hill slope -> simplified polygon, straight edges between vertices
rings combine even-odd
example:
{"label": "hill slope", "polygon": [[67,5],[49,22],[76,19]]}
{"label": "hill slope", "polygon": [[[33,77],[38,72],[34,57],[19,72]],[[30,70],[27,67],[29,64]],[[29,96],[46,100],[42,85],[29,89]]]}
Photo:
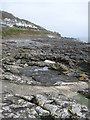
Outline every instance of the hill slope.
{"label": "hill slope", "polygon": [[5,11],[0,11],[0,13],[2,16],[2,20],[6,19],[4,18],[12,19],[10,20],[15,19],[18,21],[21,21],[21,24],[23,20],[26,24],[31,24],[37,28],[24,28],[20,27],[22,28],[18,27],[17,29],[17,27],[6,29],[8,28],[3,28],[2,36],[3,35],[4,36],[11,35],[9,36],[23,33],[28,34],[52,34],[61,36],[61,35],[55,32],[54,32],[47,30],[44,28],[29,21],[24,19],[19,19],[21,18],[16,17],[12,14]]}
{"label": "hill slope", "polygon": [[24,19],[19,18],[15,16],[11,13],[4,11],[0,11],[0,15],[1,15],[3,20],[6,18],[11,19],[15,19],[19,21],[23,21],[27,23],[29,23],[39,28],[39,29],[43,29],[46,30],[44,28],[29,21]]}
{"label": "hill slope", "polygon": [[15,16],[10,13],[4,11],[0,11],[0,14],[2,14],[2,19],[8,18],[13,19],[15,19]]}

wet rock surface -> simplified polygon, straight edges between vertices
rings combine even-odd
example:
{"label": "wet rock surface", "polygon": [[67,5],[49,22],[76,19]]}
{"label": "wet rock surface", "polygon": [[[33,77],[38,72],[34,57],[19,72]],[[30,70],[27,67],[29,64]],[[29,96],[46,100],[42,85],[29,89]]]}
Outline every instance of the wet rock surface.
{"label": "wet rock surface", "polygon": [[[2,66],[0,69],[0,79],[2,79],[3,97],[2,109],[1,109],[3,117],[6,118],[39,118],[41,119],[47,117],[52,119],[59,118],[87,118],[89,112],[87,108],[83,106],[68,98],[67,94],[75,94],[75,92],[88,88],[88,84],[90,81],[90,79],[88,67],[90,63],[88,55],[89,50],[87,46],[88,46],[88,43],[84,43],[70,39],[60,37],[57,35],[53,37],[53,38],[47,35],[37,35],[31,36],[21,35],[24,37],[18,36],[13,36],[7,39],[7,38],[3,39],[2,46]],[[59,95],[60,92],[63,95]],[[18,90],[23,89],[20,91]],[[85,93],[86,95],[86,90]]]}

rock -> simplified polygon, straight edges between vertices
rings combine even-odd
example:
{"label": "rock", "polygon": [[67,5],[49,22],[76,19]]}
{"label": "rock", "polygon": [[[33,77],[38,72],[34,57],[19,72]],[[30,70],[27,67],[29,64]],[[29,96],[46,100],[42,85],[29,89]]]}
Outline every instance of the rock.
{"label": "rock", "polygon": [[56,118],[70,118],[70,116],[67,109],[64,108],[63,110],[59,111],[58,112],[58,116],[57,114]]}
{"label": "rock", "polygon": [[[46,96],[40,94],[34,95],[28,95],[26,96],[17,94],[12,96],[12,94],[6,94],[8,93],[4,94],[4,103],[7,103],[2,106],[2,110],[3,116],[9,118],[7,117],[14,118],[27,118],[28,115],[28,118],[41,118],[39,117],[44,118],[46,117],[50,119],[53,118],[51,119],[62,118],[85,118],[88,112],[88,109],[86,107],[79,104],[77,104],[73,101],[71,101],[65,97],[64,99],[59,95],[55,96],[55,94],[53,99],[51,96],[46,97]],[[11,100],[12,102],[8,104],[8,100],[9,101]]]}
{"label": "rock", "polygon": [[49,116],[50,115],[49,111],[45,110],[39,106],[35,108],[37,109],[36,110],[40,116]]}
{"label": "rock", "polygon": [[1,76],[4,72],[2,68],[0,68],[0,74]]}
{"label": "rock", "polygon": [[5,106],[3,107],[2,105],[2,110],[4,110],[10,112],[12,111],[10,109],[9,106]]}
{"label": "rock", "polygon": [[63,64],[58,63],[50,65],[50,69],[53,69],[59,71],[68,71],[69,69]]}
{"label": "rock", "polygon": [[36,81],[31,77],[27,78],[29,77],[23,76],[21,77],[21,81],[17,81],[18,83],[31,85],[41,85],[41,83],[37,81]]}
{"label": "rock", "polygon": [[36,94],[36,98],[40,106],[41,105],[42,106],[46,103],[47,99],[47,98],[42,95],[38,94],[37,96]]}
{"label": "rock", "polygon": [[28,67],[28,64],[25,64],[24,67]]}
{"label": "rock", "polygon": [[86,117],[84,113],[83,115],[82,111],[81,113],[82,107],[80,104],[73,104],[68,107],[68,111],[70,115],[71,116],[73,117],[71,118],[85,118]]}
{"label": "rock", "polygon": [[81,106],[78,104],[74,105],[72,105],[72,112],[75,116],[75,114],[78,116],[85,118],[85,114],[84,116],[81,112]]}
{"label": "rock", "polygon": [[56,62],[50,60],[46,60],[43,62],[53,64]]}
{"label": "rock", "polygon": [[6,72],[10,72],[14,74],[19,74],[20,73],[18,69],[19,68],[17,68],[14,66],[10,66],[6,65],[6,67],[4,64],[4,68]]}
{"label": "rock", "polygon": [[[22,34],[19,36],[11,36],[13,37],[8,36],[8,40],[7,38],[3,41],[2,54],[0,54],[2,63],[3,64],[0,63],[1,67],[0,72],[0,79],[4,79],[3,84],[5,84],[2,95],[2,104],[0,103],[1,106],[0,111],[0,117],[1,115],[1,111],[4,118],[13,119],[13,118],[20,119],[24,118],[47,119],[53,120],[54,119],[64,119],[62,118],[69,119],[80,119],[85,118],[87,119],[86,115],[89,114],[89,110],[81,105],[76,103],[76,102],[64,95],[62,93],[66,94],[65,90],[69,90],[66,92],[71,95],[78,89],[80,85],[80,83],[82,84],[81,89],[86,85],[87,87],[87,80],[89,83],[89,76],[87,76],[90,70],[89,71],[89,66],[90,62],[89,61],[88,55],[89,49],[88,51],[89,44],[85,43],[78,42],[71,38],[59,37],[56,34],[55,37],[57,38],[51,39],[48,38],[53,38],[53,36],[47,36],[51,34],[55,35],[50,32],[46,31],[47,33],[48,34],[40,35],[34,35],[36,36]],[[89,99],[89,93],[86,89],[85,91],[81,91],[80,93],[86,95]],[[13,44],[15,43],[10,43],[10,41],[12,42],[12,37],[15,41],[16,38],[17,43]],[[13,90],[12,85],[13,86],[18,89],[14,91]],[[83,79],[84,83],[79,82],[78,81]],[[61,85],[59,86],[52,86],[54,85]],[[71,94],[69,92],[71,89]],[[4,80],[8,80],[7,82]],[[19,91],[19,94],[15,94],[18,93]],[[77,84],[74,83],[77,82]]]}
{"label": "rock", "polygon": [[84,74],[80,74],[79,76],[79,80],[82,81],[89,81],[88,76],[89,75]]}
{"label": "rock", "polygon": [[81,91],[80,89],[78,92],[79,93],[90,99],[90,89],[88,88],[89,89],[85,89]]}
{"label": "rock", "polygon": [[4,64],[11,65],[15,62],[15,59],[12,57],[8,58],[10,57],[8,57],[2,60],[3,65]]}
{"label": "rock", "polygon": [[44,104],[50,104],[48,103],[53,104],[54,104],[55,100],[48,100],[45,96],[38,94],[37,93],[36,98],[40,106],[44,106]]}
{"label": "rock", "polygon": [[3,80],[7,80],[14,81],[14,82],[21,81],[21,77],[13,75],[14,74],[3,74],[2,77]]}
{"label": "rock", "polygon": [[52,39],[57,37],[54,35],[48,34],[47,36]]}
{"label": "rock", "polygon": [[56,112],[58,108],[58,106],[50,104],[44,104],[44,108],[48,110],[49,112],[50,110],[50,114],[53,116],[57,115],[56,114]]}
{"label": "rock", "polygon": [[28,53],[19,53],[13,58],[18,59],[29,59],[30,57]]}
{"label": "rock", "polygon": [[8,56],[12,55],[10,54],[12,53],[7,53]]}
{"label": "rock", "polygon": [[87,61],[85,60],[81,61],[78,61],[78,64],[77,65],[79,66],[85,71],[89,73],[90,69],[89,65],[90,67],[90,60]]}
{"label": "rock", "polygon": [[[14,113],[10,113],[8,116],[8,118],[13,118],[14,117]],[[19,116],[18,115],[18,117],[19,117]]]}
{"label": "rock", "polygon": [[80,74],[80,77],[88,77],[88,75],[84,74]]}
{"label": "rock", "polygon": [[37,118],[38,116],[38,114],[34,108],[29,109],[28,107],[27,109],[28,117],[31,118]]}
{"label": "rock", "polygon": [[57,82],[53,85],[58,86],[59,85],[64,86],[77,84],[77,82],[67,82],[59,81]]}
{"label": "rock", "polygon": [[21,100],[19,100],[17,105],[12,104],[11,106],[10,104],[10,108],[13,109],[19,109],[30,108],[34,106],[35,105],[27,101]]}
{"label": "rock", "polygon": [[35,97],[33,96],[25,96],[17,94],[14,96],[17,97],[29,102]]}
{"label": "rock", "polygon": [[47,64],[43,62],[35,62],[34,65],[41,67],[45,67]]}
{"label": "rock", "polygon": [[21,59],[19,59],[15,62],[20,65],[21,61]]}

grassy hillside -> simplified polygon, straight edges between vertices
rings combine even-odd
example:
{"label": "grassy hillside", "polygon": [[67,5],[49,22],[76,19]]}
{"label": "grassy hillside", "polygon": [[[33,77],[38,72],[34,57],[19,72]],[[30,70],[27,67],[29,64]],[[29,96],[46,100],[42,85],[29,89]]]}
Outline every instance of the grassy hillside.
{"label": "grassy hillside", "polygon": [[8,35],[9,36],[21,34],[26,34],[33,35],[46,34],[47,34],[47,32],[43,30],[41,31],[27,30],[23,30],[15,28],[2,28],[2,36],[4,37]]}
{"label": "grassy hillside", "polygon": [[23,27],[15,26],[12,28],[8,27],[6,28],[2,28],[2,31],[1,30],[0,33],[2,32],[2,35],[4,37],[8,35],[8,36],[22,34],[26,34],[33,35],[38,34],[36,35],[43,34],[57,34],[57,33],[47,30],[44,28],[29,21],[24,19],[19,19],[21,18],[16,17],[12,14],[5,11],[0,11],[0,14],[2,14],[2,19],[4,20],[6,18],[13,19],[17,19],[17,21],[23,21],[27,23],[29,23],[35,26],[36,26],[36,28],[32,28],[26,27],[28,28]]}

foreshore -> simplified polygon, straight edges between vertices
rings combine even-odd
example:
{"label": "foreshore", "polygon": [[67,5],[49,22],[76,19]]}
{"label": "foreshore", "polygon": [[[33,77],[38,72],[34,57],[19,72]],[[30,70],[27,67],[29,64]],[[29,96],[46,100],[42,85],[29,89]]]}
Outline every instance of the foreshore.
{"label": "foreshore", "polygon": [[[1,109],[3,118],[37,118],[41,119],[46,118],[54,119],[59,118],[59,119],[66,118],[82,118],[89,119],[89,111],[88,106],[82,105],[74,100],[73,97],[77,95],[78,91],[89,90],[90,75],[89,73],[90,69],[89,67],[90,63],[88,54],[89,52],[89,43],[83,43],[72,38],[63,38],[60,36],[56,34],[52,34],[48,33],[50,34],[36,35],[29,35],[23,34],[4,37],[2,40],[2,68],[0,68],[0,70],[2,74],[0,77],[2,80],[2,107]],[[90,97],[87,98],[90,99]],[[89,91],[88,94],[89,96]]]}

